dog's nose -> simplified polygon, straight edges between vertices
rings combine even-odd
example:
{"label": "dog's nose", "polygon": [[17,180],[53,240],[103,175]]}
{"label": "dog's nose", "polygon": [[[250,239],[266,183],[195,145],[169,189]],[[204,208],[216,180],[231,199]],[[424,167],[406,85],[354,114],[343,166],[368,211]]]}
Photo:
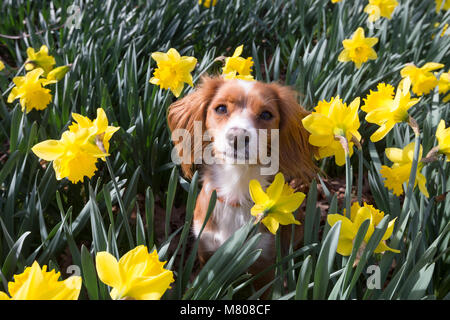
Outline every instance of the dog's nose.
{"label": "dog's nose", "polygon": [[249,144],[250,134],[246,129],[235,127],[229,128],[226,134],[226,138],[230,146],[234,148],[236,150],[244,147],[248,147]]}

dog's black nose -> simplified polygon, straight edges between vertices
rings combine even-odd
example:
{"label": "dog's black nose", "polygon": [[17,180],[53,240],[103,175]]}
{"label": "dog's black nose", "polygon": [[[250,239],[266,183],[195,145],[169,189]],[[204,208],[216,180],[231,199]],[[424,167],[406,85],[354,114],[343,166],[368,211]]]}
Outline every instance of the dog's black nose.
{"label": "dog's black nose", "polygon": [[235,127],[229,128],[226,134],[226,138],[230,146],[234,148],[236,150],[248,147],[250,138],[250,133],[246,129]]}

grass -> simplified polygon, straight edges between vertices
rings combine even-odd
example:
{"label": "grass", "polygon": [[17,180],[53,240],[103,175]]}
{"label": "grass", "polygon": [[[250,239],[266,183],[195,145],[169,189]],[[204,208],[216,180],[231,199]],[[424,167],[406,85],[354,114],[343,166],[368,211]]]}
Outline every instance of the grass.
{"label": "grass", "polygon": [[[392,19],[383,19],[379,27],[371,30],[366,25],[367,15],[363,11],[367,1],[344,1],[334,5],[328,0],[240,0],[220,1],[211,10],[198,6],[196,0],[164,1],[57,1],[4,0],[0,6],[3,18],[0,28],[0,56],[7,66],[0,74],[0,241],[0,291],[7,291],[7,282],[35,260],[68,274],[60,258],[64,252],[73,265],[80,266],[83,279],[82,299],[109,299],[108,289],[97,277],[94,265],[95,253],[106,250],[119,257],[139,243],[157,249],[161,258],[175,274],[175,282],[163,299],[232,299],[249,289],[251,299],[258,299],[262,292],[250,291],[255,278],[245,271],[260,254],[256,244],[260,234],[246,225],[229,239],[198,273],[196,269],[197,242],[189,236],[194,206],[199,189],[198,174],[190,181],[185,180],[170,160],[172,145],[166,122],[166,109],[176,98],[148,82],[156,66],[150,53],[175,48],[183,55],[195,56],[199,62],[193,74],[196,83],[202,74],[218,74],[223,64],[216,57],[230,56],[238,45],[244,44],[244,57],[253,56],[255,79],[268,82],[277,81],[294,87],[300,94],[301,103],[310,110],[321,100],[339,95],[347,104],[357,97],[364,98],[381,81],[397,87],[402,67],[411,62],[420,66],[429,61],[444,63],[446,71],[450,66],[450,36],[439,37],[445,23],[450,23],[450,11],[435,12],[435,2],[400,0]],[[448,246],[450,226],[450,164],[441,160],[424,168],[430,198],[426,198],[416,189],[407,193],[407,199],[395,196],[385,188],[380,173],[380,165],[391,165],[383,153],[386,147],[403,147],[415,138],[407,125],[399,125],[382,141],[374,144],[368,139],[377,127],[364,122],[364,113],[360,111],[364,174],[376,207],[397,220],[393,240],[402,253],[373,254],[376,239],[387,228],[387,220],[381,223],[366,247],[357,268],[352,267],[356,252],[346,259],[335,252],[339,230],[320,221],[316,204],[318,179],[311,184],[307,198],[304,247],[291,252],[276,265],[277,277],[271,285],[273,299],[449,299],[450,277]],[[112,140],[109,162],[115,181],[102,161],[94,177],[74,185],[65,179],[58,181],[51,165],[42,166],[30,147],[41,141],[58,138],[71,122],[71,113],[76,112],[93,118],[98,107],[105,109],[111,124],[121,127]],[[13,76],[21,74],[27,47],[37,48],[46,43],[58,65],[72,64],[71,71],[53,87],[54,100],[46,110],[24,114],[18,102],[6,103]],[[435,145],[434,133],[440,119],[450,119],[450,109],[435,90],[412,108],[410,113],[419,123],[424,155]],[[378,37],[377,58],[356,69],[352,63],[339,63],[337,58],[342,49],[342,42],[361,26],[366,30],[366,36]],[[345,177],[345,168],[334,166],[334,159],[328,158],[317,163],[330,178]],[[369,289],[366,284],[367,266],[380,265],[381,289]],[[82,18],[78,29],[63,27],[70,15],[67,10],[70,5],[80,6]],[[185,207],[184,223],[175,231],[171,226],[175,208]],[[331,192],[328,196],[329,213],[343,212],[336,195]],[[355,174],[359,164],[356,154],[350,161]],[[193,89],[186,87],[183,95]],[[284,279],[287,287],[279,286]]]}

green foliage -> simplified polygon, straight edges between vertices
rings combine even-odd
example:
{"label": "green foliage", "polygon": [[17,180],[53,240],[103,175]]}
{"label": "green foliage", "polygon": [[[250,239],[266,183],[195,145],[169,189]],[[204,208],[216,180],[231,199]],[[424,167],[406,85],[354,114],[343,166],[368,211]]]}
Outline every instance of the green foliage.
{"label": "green foliage", "polygon": [[[396,197],[384,187],[380,167],[389,164],[383,153],[386,147],[403,147],[415,138],[407,126],[399,125],[381,142],[374,144],[367,139],[376,128],[366,123],[361,112],[362,162],[355,156],[351,159],[353,168],[360,167],[369,184],[375,206],[389,215],[379,224],[354,268],[358,245],[347,259],[335,253],[340,225],[331,227],[320,222],[320,210],[317,206],[317,184],[321,184],[330,205],[329,213],[342,212],[335,195],[326,188],[321,177],[311,183],[306,202],[304,247],[289,252],[264,272],[276,271],[276,278],[260,291],[253,291],[253,282],[262,275],[249,275],[246,270],[259,256],[258,241],[261,234],[249,224],[241,228],[218,250],[197,274],[194,268],[199,241],[189,238],[196,198],[199,190],[198,174],[189,182],[183,179],[170,159],[172,146],[166,122],[166,110],[176,98],[148,82],[156,65],[150,53],[175,48],[183,55],[193,55],[200,61],[194,72],[195,83],[204,74],[220,73],[221,62],[214,60],[220,56],[230,56],[238,45],[244,44],[244,56],[253,56],[255,78],[264,81],[278,81],[297,88],[303,105],[311,109],[321,100],[340,95],[347,104],[357,96],[363,98],[381,81],[397,86],[400,79],[400,70],[407,63],[441,62],[450,68],[450,36],[438,37],[445,23],[450,23],[450,12],[435,13],[434,1],[401,1],[391,20],[383,19],[378,29],[368,30],[363,9],[367,1],[344,1],[334,5],[328,0],[219,0],[216,7],[209,9],[198,6],[196,0],[134,1],[95,0],[91,1],[55,0],[47,1],[5,0],[1,3],[0,54],[7,67],[0,74],[0,194],[0,291],[6,291],[8,281],[35,261],[52,266],[66,274],[61,256],[65,249],[71,255],[70,263],[81,267],[83,290],[81,299],[109,299],[108,287],[99,280],[95,270],[95,253],[106,250],[118,258],[140,243],[157,249],[160,257],[175,274],[175,282],[163,298],[170,299],[209,299],[260,298],[265,289],[273,289],[271,297],[284,299],[448,299],[450,287],[449,251],[450,229],[450,164],[442,160],[428,165],[424,170],[431,198],[410,187],[405,198]],[[71,122],[72,111],[92,117],[98,107],[104,108],[111,123],[122,128],[113,136],[108,161],[100,163],[95,177],[76,184],[57,179],[50,163],[43,165],[31,151],[32,145],[48,139],[58,139]],[[72,64],[71,71],[53,87],[54,100],[46,110],[24,114],[19,104],[6,102],[14,75],[22,74],[27,47],[38,48],[45,43],[59,65]],[[449,103],[443,104],[437,90],[412,107],[411,115],[419,122],[424,155],[435,145],[434,133],[440,119],[450,119]],[[343,43],[360,25],[366,29],[366,35],[381,39],[375,47],[379,57],[356,70],[352,63],[340,63],[337,59]],[[390,220],[398,217],[390,245],[402,253],[372,254]],[[82,17],[79,29],[63,27],[69,16],[67,9],[72,4],[81,7]],[[380,266],[381,289],[369,289],[366,282],[370,265]],[[185,223],[177,230],[171,229],[174,207],[186,206]],[[333,159],[319,163],[329,176],[344,176],[344,168],[335,168]],[[354,242],[361,243],[367,229],[363,222]],[[156,221],[164,221],[162,240],[158,240]],[[216,200],[214,192],[208,211],[209,218]],[[280,286],[287,279],[288,287]]]}

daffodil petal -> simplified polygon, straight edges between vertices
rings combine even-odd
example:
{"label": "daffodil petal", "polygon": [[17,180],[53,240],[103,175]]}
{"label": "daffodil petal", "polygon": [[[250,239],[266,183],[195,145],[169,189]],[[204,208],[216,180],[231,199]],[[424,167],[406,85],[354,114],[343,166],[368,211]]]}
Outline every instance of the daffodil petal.
{"label": "daffodil petal", "polygon": [[381,240],[383,241],[380,241],[379,245],[375,248],[374,253],[381,253],[387,251],[391,251],[395,253],[399,253],[402,251],[395,249],[391,248],[386,245],[385,241]]}
{"label": "daffodil petal", "polygon": [[352,221],[351,221],[346,217],[340,214],[328,214],[327,217],[327,221],[330,226],[332,226],[339,221],[341,221],[341,226],[339,238],[346,239],[353,239],[356,235],[356,231],[353,225]]}
{"label": "daffodil petal", "polygon": [[353,247],[353,243],[352,239],[346,238],[340,238],[338,243],[336,251],[338,253],[343,256],[349,256],[352,252]]}
{"label": "daffodil petal", "polygon": [[118,287],[121,285],[121,281],[119,269],[119,265],[117,260],[114,256],[107,252],[98,252],[96,256],[96,267],[98,276],[100,280],[109,286],[114,287]]}
{"label": "daffodil petal", "polygon": [[300,225],[300,222],[296,220],[293,214],[292,213],[282,212],[272,212],[267,216],[269,216],[277,221],[279,224],[284,225],[295,224]]}
{"label": "daffodil petal", "polygon": [[279,173],[275,175],[275,177],[273,183],[267,188],[266,192],[268,197],[273,200],[277,201],[280,197],[282,193],[285,182],[285,180],[283,174]]}
{"label": "daffodil petal", "polygon": [[0,301],[3,300],[11,300],[11,298],[4,292],[0,291]]}
{"label": "daffodil petal", "polygon": [[249,189],[250,195],[253,201],[257,204],[263,204],[270,200],[269,199],[268,195],[264,192],[258,180],[252,179],[249,184]]}
{"label": "daffodil petal", "polygon": [[301,192],[297,192],[289,196],[279,198],[281,199],[272,207],[273,212],[274,211],[289,212],[292,212],[298,209],[305,198],[305,194]]}
{"label": "daffodil petal", "polygon": [[395,222],[397,218],[395,218],[388,223],[388,228],[386,230],[385,234],[383,235],[382,240],[386,240],[390,238],[393,232],[394,227],[395,223]]}
{"label": "daffodil petal", "polygon": [[279,227],[279,222],[275,219],[269,216],[267,216],[261,220],[261,224],[262,222],[272,234],[276,234],[277,231]]}
{"label": "daffodil petal", "polygon": [[48,161],[52,161],[58,158],[65,152],[65,148],[64,146],[60,141],[56,140],[47,140],[42,142],[41,142],[32,147],[32,151],[40,158]]}

